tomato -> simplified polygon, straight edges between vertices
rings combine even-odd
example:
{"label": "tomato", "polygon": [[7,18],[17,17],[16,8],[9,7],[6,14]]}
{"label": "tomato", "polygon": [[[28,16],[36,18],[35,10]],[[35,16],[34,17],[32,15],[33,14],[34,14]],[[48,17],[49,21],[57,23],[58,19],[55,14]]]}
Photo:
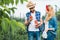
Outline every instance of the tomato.
{"label": "tomato", "polygon": [[35,21],[35,25],[38,25],[38,21],[36,19]]}
{"label": "tomato", "polygon": [[34,19],[32,18],[34,17],[30,16],[30,20]]}
{"label": "tomato", "polygon": [[31,19],[34,17],[30,16],[30,20]]}

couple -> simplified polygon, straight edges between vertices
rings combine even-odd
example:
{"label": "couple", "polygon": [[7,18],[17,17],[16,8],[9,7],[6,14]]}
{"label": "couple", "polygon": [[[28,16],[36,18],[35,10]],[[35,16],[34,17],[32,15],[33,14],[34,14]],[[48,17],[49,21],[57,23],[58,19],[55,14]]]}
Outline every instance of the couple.
{"label": "couple", "polygon": [[[44,29],[44,31],[42,31],[42,35],[43,40],[54,40],[54,39],[56,36],[57,25],[57,21],[55,15],[53,8],[51,5],[47,5],[46,8],[46,14],[47,14],[43,22],[40,12],[35,10],[34,7],[35,9],[35,4],[31,2],[28,2],[27,7],[29,8],[30,12],[27,13],[25,19],[25,25],[26,25],[28,29],[27,28],[28,34],[28,40],[41,40],[40,35],[41,37],[40,33],[41,31],[40,31],[43,27]],[[46,25],[42,26],[40,25],[43,25],[43,23]],[[40,29],[40,27],[41,27],[41,28]]]}

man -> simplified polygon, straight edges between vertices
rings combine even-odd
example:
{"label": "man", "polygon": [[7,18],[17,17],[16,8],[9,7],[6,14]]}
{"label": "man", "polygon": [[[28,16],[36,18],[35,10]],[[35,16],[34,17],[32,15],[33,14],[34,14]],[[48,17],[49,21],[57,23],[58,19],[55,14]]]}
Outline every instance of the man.
{"label": "man", "polygon": [[28,29],[28,40],[32,40],[37,39],[35,40],[40,40],[40,32],[39,27],[41,26],[42,22],[41,16],[40,13],[41,12],[35,11],[34,7],[35,9],[35,4],[30,1],[29,3],[28,1],[27,7],[29,8],[30,12],[27,13],[25,19],[25,25],[27,25]]}

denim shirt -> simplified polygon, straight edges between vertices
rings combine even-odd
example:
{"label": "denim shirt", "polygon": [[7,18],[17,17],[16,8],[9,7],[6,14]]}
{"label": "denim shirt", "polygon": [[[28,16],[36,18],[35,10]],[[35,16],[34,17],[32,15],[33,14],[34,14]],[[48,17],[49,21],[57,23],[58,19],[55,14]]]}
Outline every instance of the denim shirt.
{"label": "denim shirt", "polygon": [[54,30],[50,30],[50,33],[54,35],[56,35],[57,25],[57,18],[55,16],[53,17],[49,20],[49,26],[47,27],[52,28],[54,28]]}
{"label": "denim shirt", "polygon": [[54,28],[53,32],[54,31],[58,30],[57,29],[57,18],[55,16],[53,17],[49,20],[49,28]]}

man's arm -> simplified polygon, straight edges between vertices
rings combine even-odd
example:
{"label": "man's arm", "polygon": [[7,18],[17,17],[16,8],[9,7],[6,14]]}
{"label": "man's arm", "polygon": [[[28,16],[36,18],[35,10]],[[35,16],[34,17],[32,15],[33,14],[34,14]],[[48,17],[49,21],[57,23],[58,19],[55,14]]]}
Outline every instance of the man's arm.
{"label": "man's arm", "polygon": [[[39,27],[41,26],[43,22],[41,13],[40,16],[40,20],[38,24],[38,28]],[[39,11],[39,13],[40,13],[40,12]]]}
{"label": "man's arm", "polygon": [[24,24],[27,25],[28,25],[27,16],[25,14],[25,20]]}
{"label": "man's arm", "polygon": [[43,18],[40,18],[40,22],[39,26],[41,26],[43,22],[42,19]]}
{"label": "man's arm", "polygon": [[28,25],[28,21],[26,19],[24,23],[26,24],[24,25]]}
{"label": "man's arm", "polygon": [[38,24],[37,28],[41,26],[43,22],[41,17],[39,24],[38,22]]}
{"label": "man's arm", "polygon": [[25,19],[25,25],[29,25],[29,23],[34,19],[31,18],[30,17],[28,21],[26,17]]}

